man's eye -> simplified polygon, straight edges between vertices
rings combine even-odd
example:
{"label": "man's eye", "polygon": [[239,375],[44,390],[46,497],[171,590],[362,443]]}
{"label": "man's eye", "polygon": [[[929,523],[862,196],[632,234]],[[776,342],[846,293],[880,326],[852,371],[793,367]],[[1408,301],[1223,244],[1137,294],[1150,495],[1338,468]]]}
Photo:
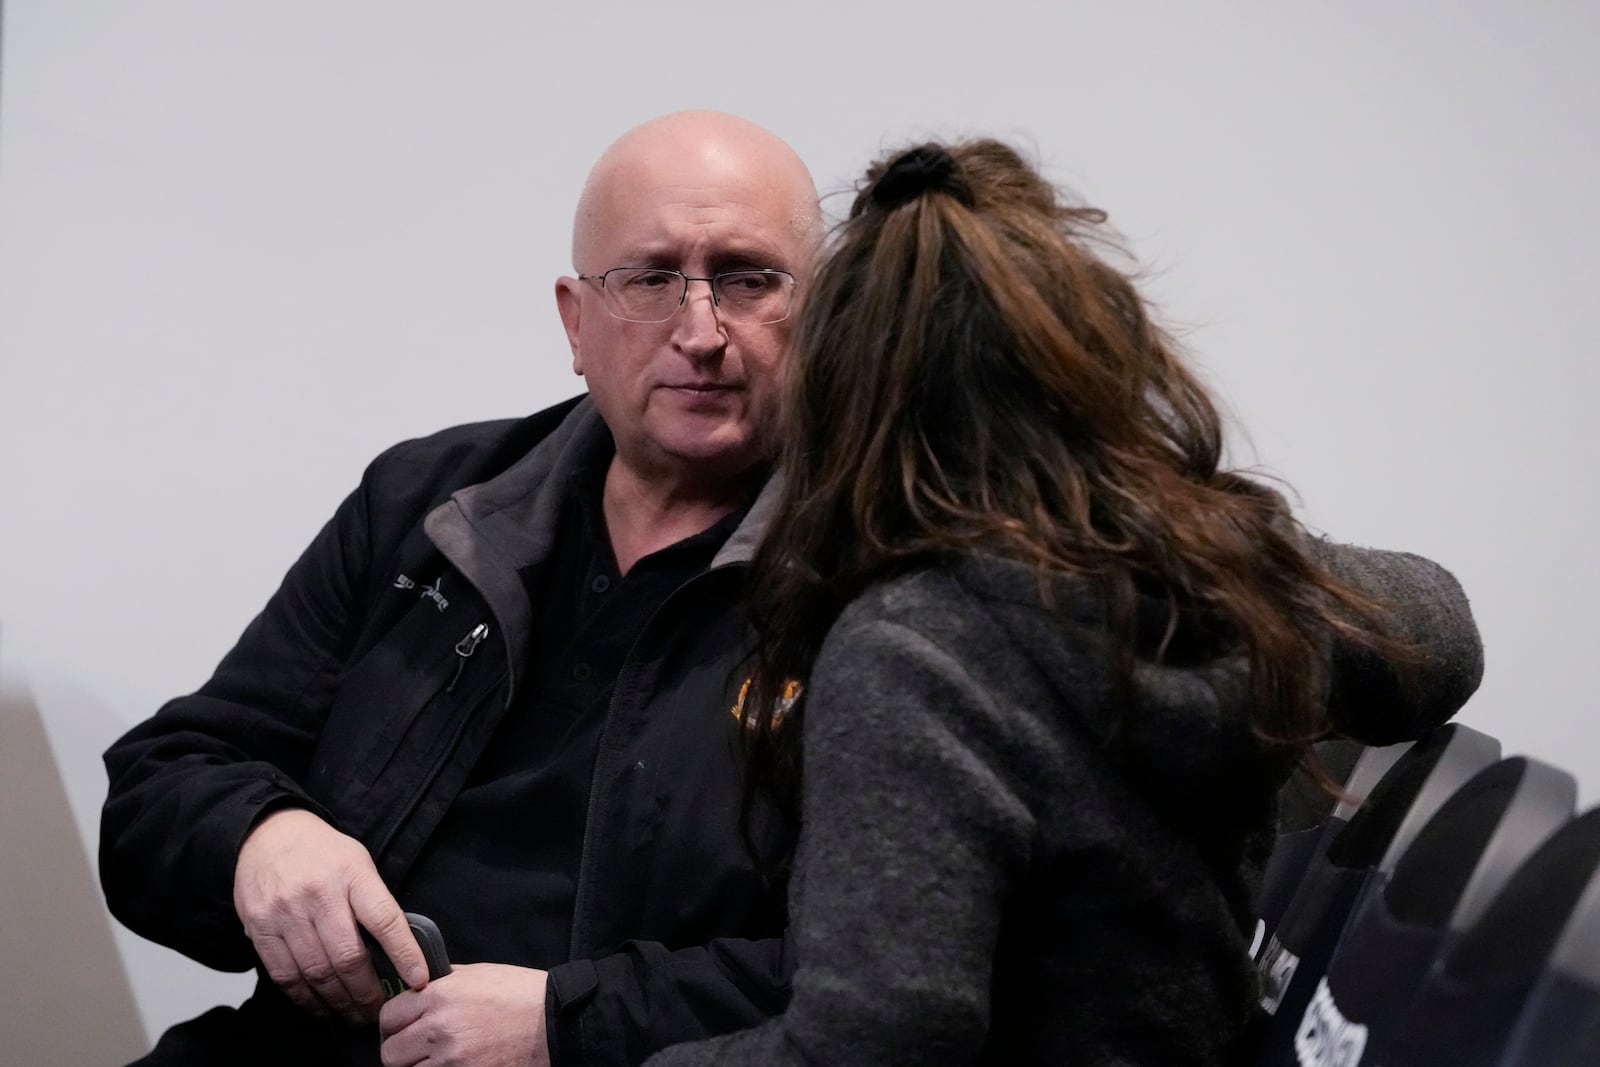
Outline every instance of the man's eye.
{"label": "man's eye", "polygon": [[723,288],[730,293],[741,296],[759,295],[774,285],[774,276],[758,273],[741,273],[723,276]]}
{"label": "man's eye", "polygon": [[665,288],[675,284],[677,276],[669,272],[659,271],[643,271],[630,275],[625,283],[628,288],[644,291]]}

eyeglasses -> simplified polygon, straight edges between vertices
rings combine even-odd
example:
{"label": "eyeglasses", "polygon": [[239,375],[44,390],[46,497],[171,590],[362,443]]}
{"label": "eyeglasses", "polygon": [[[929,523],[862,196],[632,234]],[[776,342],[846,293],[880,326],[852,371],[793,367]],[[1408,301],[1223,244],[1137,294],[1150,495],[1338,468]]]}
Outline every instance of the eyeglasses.
{"label": "eyeglasses", "polygon": [[599,280],[608,311],[615,318],[638,323],[660,323],[672,318],[685,301],[689,281],[708,281],[714,306],[725,321],[747,324],[767,324],[784,320],[790,314],[795,286],[795,278],[787,272],[773,269],[743,270],[719,273],[708,278],[690,277],[677,270],[648,267],[616,267],[599,274],[578,274],[579,280]]}

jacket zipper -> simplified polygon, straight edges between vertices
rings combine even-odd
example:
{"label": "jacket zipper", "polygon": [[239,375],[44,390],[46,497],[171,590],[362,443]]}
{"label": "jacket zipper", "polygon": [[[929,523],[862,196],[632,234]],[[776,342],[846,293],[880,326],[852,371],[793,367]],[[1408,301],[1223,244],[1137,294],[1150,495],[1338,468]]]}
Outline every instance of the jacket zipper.
{"label": "jacket zipper", "polygon": [[473,654],[478,646],[489,634],[488,622],[480,622],[457,643],[454,648],[458,658],[455,674],[445,690],[446,694],[453,694],[468,660]]}
{"label": "jacket zipper", "polygon": [[[459,743],[472,715],[463,714],[458,717],[449,740],[443,745],[428,771],[398,817],[392,820],[381,841],[371,852],[375,860],[381,861],[401,828],[405,826],[444,764]],[[467,661],[491,631],[487,621],[481,621],[456,643],[455,649],[458,659],[456,670],[444,693],[453,694]],[[475,695],[471,704],[475,705],[482,695]]]}

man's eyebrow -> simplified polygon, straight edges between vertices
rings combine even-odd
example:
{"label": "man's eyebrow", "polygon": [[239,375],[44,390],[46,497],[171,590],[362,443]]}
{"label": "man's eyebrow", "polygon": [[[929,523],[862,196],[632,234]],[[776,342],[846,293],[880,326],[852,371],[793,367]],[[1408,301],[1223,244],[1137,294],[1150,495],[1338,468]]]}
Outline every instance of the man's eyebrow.
{"label": "man's eyebrow", "polygon": [[748,248],[718,250],[707,258],[714,271],[770,268],[786,266],[778,255],[769,249],[752,247]]}
{"label": "man's eyebrow", "polygon": [[[776,249],[761,244],[727,246],[710,251],[707,255],[707,262],[714,273],[730,270],[768,268],[782,268],[786,266]],[[656,245],[645,245],[623,251],[621,260],[611,266],[643,266],[682,270],[683,258],[680,249]]]}

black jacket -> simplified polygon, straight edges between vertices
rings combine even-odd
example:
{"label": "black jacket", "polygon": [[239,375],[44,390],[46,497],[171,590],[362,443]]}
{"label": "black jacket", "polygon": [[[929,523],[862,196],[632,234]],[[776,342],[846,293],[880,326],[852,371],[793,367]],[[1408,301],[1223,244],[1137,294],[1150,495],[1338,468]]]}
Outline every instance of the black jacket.
{"label": "black jacket", "polygon": [[[232,905],[232,872],[242,838],[265,811],[290,804],[305,807],[366,844],[387,884],[399,885],[481,754],[526,673],[533,605],[519,573],[550,550],[566,471],[584,444],[607,431],[590,403],[571,401],[523,420],[469,425],[396,446],[377,458],[207,683],[196,693],[173,700],[105,753],[111,787],[102,817],[100,871],[110,910],[133,930],[213,967],[243,970],[257,962]],[[626,1063],[668,1043],[750,1025],[780,1009],[787,998],[783,890],[760,877],[738,833],[739,772],[731,707],[749,640],[738,596],[763,509],[759,502],[707,569],[676,590],[645,625],[618,675],[596,758],[577,884],[569,960],[551,971],[546,1013],[555,1063]],[[266,1016],[296,1023],[287,1001],[265,982],[255,999],[282,1003]],[[764,812],[756,830],[773,847],[787,830]],[[480,918],[465,913],[433,916],[445,929]],[[467,637],[482,623],[490,633],[476,644]]]}

